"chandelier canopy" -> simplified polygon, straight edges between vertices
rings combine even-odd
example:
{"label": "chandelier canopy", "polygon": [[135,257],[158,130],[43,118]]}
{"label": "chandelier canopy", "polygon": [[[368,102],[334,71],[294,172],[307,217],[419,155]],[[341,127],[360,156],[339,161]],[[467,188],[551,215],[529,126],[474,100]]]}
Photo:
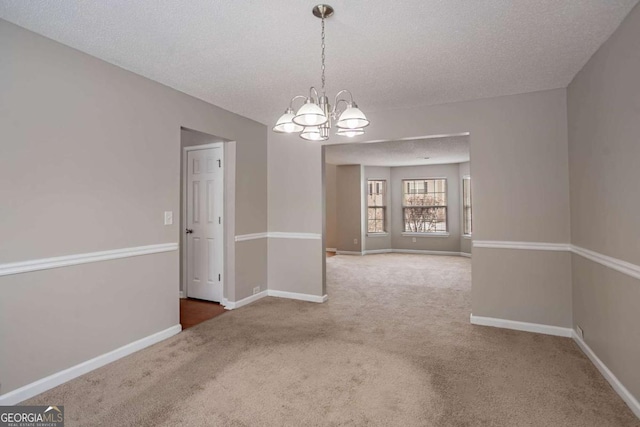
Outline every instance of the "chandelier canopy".
{"label": "chandelier canopy", "polygon": [[[298,133],[301,138],[312,141],[326,141],[329,137],[329,131],[334,120],[338,129],[335,135],[352,137],[364,134],[364,128],[369,125],[369,121],[354,101],[351,92],[347,90],[341,90],[336,94],[333,106],[330,105],[325,90],[325,19],[333,15],[334,9],[330,6],[323,3],[314,7],[312,11],[313,15],[321,19],[321,87],[320,94],[313,85],[309,90],[309,96],[297,95],[292,98],[288,107],[276,123],[273,130],[280,133]],[[304,103],[294,112],[293,105],[297,99],[304,99]],[[340,97],[348,94],[348,98]]]}

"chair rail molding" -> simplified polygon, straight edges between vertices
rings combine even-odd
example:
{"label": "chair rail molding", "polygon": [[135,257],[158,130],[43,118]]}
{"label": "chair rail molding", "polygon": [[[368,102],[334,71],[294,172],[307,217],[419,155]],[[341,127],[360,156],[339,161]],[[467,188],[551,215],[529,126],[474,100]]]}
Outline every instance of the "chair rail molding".
{"label": "chair rail molding", "polygon": [[269,233],[263,232],[261,233],[256,233],[241,235],[236,235],[235,237],[235,241],[237,242],[253,240],[261,239],[263,238],[267,238],[268,234]]}
{"label": "chair rail molding", "polygon": [[263,232],[261,233],[257,233],[241,235],[236,235],[235,240],[236,242],[268,238],[291,239],[299,239],[318,240],[322,240],[322,235],[315,233],[304,233],[282,232]]}
{"label": "chair rail molding", "polygon": [[640,266],[628,262],[577,246],[572,245],[571,250],[574,253],[592,261],[637,279],[640,279]]}
{"label": "chair rail molding", "polygon": [[473,240],[472,243],[473,247],[483,248],[506,249],[534,250],[553,251],[570,251],[571,244],[565,243],[556,243],[534,242],[508,241],[491,241]]}
{"label": "chair rail molding", "polygon": [[281,232],[269,232],[268,235],[269,238],[293,239],[307,239],[318,240],[322,239],[322,234],[314,233],[303,233]]}
{"label": "chair rail molding", "polygon": [[474,248],[506,249],[529,250],[557,251],[574,253],[582,257],[619,272],[627,275],[636,279],[640,279],[640,265],[638,265],[571,244],[567,243],[522,242],[510,241],[491,241],[473,240],[472,244]]}
{"label": "chair rail molding", "polygon": [[117,249],[104,251],[85,253],[38,259],[16,262],[0,264],[0,276],[10,275],[63,267],[96,262],[151,254],[174,251],[180,249],[178,243],[164,243],[158,244]]}

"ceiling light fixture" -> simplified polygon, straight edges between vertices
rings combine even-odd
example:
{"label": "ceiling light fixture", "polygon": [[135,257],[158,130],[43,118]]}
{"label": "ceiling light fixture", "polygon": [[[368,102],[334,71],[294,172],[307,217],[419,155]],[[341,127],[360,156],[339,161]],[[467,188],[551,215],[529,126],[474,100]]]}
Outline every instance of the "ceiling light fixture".
{"label": "ceiling light fixture", "polygon": [[[309,91],[309,96],[298,95],[292,98],[288,107],[276,123],[273,130],[280,133],[290,133],[299,132],[302,139],[313,141],[326,141],[329,137],[329,131],[332,125],[332,121],[336,121],[337,130],[336,135],[352,137],[364,134],[364,127],[369,126],[369,121],[354,101],[351,92],[347,90],[341,90],[336,94],[333,107],[331,106],[325,92],[325,19],[333,15],[334,9],[330,6],[323,3],[314,7],[312,11],[313,15],[321,19],[321,84],[322,84],[320,93],[312,86]],[[305,99],[301,107],[294,114],[293,105],[297,99]],[[340,97],[348,93],[348,99]]]}

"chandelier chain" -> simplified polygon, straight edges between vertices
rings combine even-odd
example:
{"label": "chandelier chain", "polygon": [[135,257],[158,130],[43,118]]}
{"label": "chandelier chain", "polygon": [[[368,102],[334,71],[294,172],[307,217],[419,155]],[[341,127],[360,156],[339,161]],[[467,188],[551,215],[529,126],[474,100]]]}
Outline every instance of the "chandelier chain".
{"label": "chandelier chain", "polygon": [[322,75],[321,79],[322,87],[322,91],[324,95],[325,89],[325,22],[324,15],[321,20],[322,21],[321,32],[321,50],[322,52],[321,57],[322,67],[321,65]]}

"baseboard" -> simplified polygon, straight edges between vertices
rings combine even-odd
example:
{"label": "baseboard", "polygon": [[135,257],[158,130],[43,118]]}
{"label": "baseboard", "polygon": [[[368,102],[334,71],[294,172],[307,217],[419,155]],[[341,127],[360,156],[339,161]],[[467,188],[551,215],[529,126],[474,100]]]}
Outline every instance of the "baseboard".
{"label": "baseboard", "polygon": [[186,296],[184,292],[185,291],[179,291],[179,298],[182,299],[186,298]]}
{"label": "baseboard", "polygon": [[335,248],[326,248],[325,251],[328,252],[333,252],[333,253],[337,252],[337,249]]}
{"label": "baseboard", "polygon": [[367,250],[363,252],[337,251],[338,255],[342,254],[347,255],[363,255],[380,254],[393,253],[416,254],[433,255],[456,256],[460,256],[464,257],[471,258],[471,254],[462,252],[445,251],[423,250],[401,249],[377,249],[375,250]]}
{"label": "baseboard", "polygon": [[284,298],[305,301],[319,303],[325,303],[328,299],[328,295],[319,296],[307,294],[288,292],[284,291],[272,290],[268,290],[268,295],[274,297]]}
{"label": "baseboard", "polygon": [[572,338],[590,360],[637,417],[640,418],[640,403],[599,358],[595,353],[573,329],[560,327],[500,319],[472,315],[470,317],[471,324],[487,326],[539,333],[550,335]]}
{"label": "baseboard", "polygon": [[367,250],[363,252],[363,255],[376,254],[392,253],[394,251],[390,249],[379,249],[377,250]]}
{"label": "baseboard", "polygon": [[392,249],[393,254],[394,253],[417,254],[437,255],[452,256],[460,256],[461,254],[460,252],[446,251],[423,250],[403,249]]}
{"label": "baseboard", "polygon": [[299,300],[304,301],[320,303],[326,302],[328,298],[328,295],[320,296],[306,294],[289,292],[274,290],[266,290],[259,293],[235,302],[228,301],[227,299],[223,299],[222,304],[227,310],[236,309],[249,304],[267,296]]}
{"label": "baseboard", "polygon": [[612,387],[620,396],[638,418],[640,418],[640,403],[597,356],[593,351],[576,332],[572,330],[572,338],[580,348],[596,367],[607,381],[609,382]]}
{"label": "baseboard", "polygon": [[564,337],[572,337],[573,330],[569,328],[525,322],[503,319],[478,316],[471,314],[470,319],[471,324],[483,326],[487,326],[521,331],[539,333],[549,335]]}
{"label": "baseboard", "polygon": [[228,310],[236,309],[252,303],[258,300],[267,296],[267,290],[263,291],[245,298],[238,301],[232,302],[227,300],[223,298],[222,305]]}
{"label": "baseboard", "polygon": [[109,352],[96,357],[41,379],[0,396],[0,405],[14,405],[87,373],[145,348],[164,340],[180,332],[182,329],[180,324],[169,328],[133,342]]}

